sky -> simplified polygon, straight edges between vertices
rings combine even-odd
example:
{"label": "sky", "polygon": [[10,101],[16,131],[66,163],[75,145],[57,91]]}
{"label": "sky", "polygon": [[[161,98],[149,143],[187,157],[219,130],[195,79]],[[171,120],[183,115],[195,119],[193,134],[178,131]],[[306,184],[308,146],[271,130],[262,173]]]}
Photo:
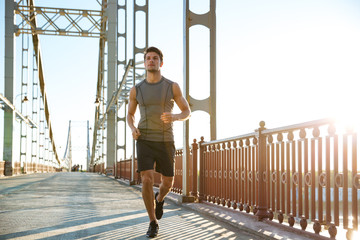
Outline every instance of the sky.
{"label": "sky", "polygon": [[[220,0],[216,4],[217,97],[217,138],[220,139],[250,133],[259,127],[259,121],[265,121],[267,129],[330,117],[335,117],[352,122],[359,126],[360,116],[358,105],[360,98],[359,90],[355,85],[360,78],[360,2],[356,0]],[[40,36],[43,57],[46,86],[55,140],[61,158],[65,149],[69,119],[77,123],[76,127],[86,126],[87,119],[93,127],[95,105],[99,39],[89,38],[50,36]],[[149,46],[157,46],[164,52],[163,75],[183,86],[183,1],[175,1],[149,0]],[[207,28],[197,25],[190,28],[190,95],[197,99],[203,99],[209,96],[209,34]],[[193,113],[190,122],[190,139],[204,137],[209,141],[209,115],[204,112],[198,111]],[[59,1],[37,0],[35,5],[65,8],[99,9],[98,3],[94,0]],[[4,93],[4,52],[4,0],[1,0],[0,33],[1,60],[0,81],[0,93]],[[191,0],[189,10],[199,14],[209,11],[209,1]],[[132,14],[128,15],[128,57],[132,56]],[[182,123],[175,122],[175,140],[177,148],[182,146]],[[20,93],[19,82],[19,48],[17,48],[17,93]],[[126,0],[130,10],[133,2]],[[3,126],[3,116],[1,111],[0,122]],[[140,6],[144,1],[137,1]],[[21,38],[16,39],[18,45]],[[0,133],[2,142],[2,132],[1,128]]]}

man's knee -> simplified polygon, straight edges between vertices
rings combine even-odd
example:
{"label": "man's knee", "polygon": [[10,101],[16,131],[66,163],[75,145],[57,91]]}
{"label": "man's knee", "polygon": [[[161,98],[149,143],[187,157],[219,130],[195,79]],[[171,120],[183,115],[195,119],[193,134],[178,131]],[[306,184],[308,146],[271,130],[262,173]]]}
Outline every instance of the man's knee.
{"label": "man's knee", "polygon": [[153,174],[152,174],[149,172],[143,172],[141,177],[142,183],[143,184],[152,184],[154,183],[154,179]]}
{"label": "man's knee", "polygon": [[162,180],[162,185],[165,187],[170,189],[173,185],[174,179],[173,177],[164,177],[163,175]]}

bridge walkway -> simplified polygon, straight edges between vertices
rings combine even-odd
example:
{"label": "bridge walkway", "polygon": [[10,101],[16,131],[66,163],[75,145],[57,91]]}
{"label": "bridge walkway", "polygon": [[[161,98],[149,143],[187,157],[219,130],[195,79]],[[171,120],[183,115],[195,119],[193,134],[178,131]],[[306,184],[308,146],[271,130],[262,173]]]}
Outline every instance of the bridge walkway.
{"label": "bridge walkway", "polygon": [[[42,173],[0,178],[0,239],[147,239],[145,235],[148,227],[148,218],[142,201],[140,186],[131,186],[115,179],[94,173],[86,173],[76,172],[70,173],[65,172],[61,173]],[[302,239],[286,232],[281,236],[266,228],[264,223],[244,219],[239,222],[234,218],[229,220],[234,224],[226,223],[219,218],[223,217],[228,220],[231,215],[217,210],[216,206],[195,203],[189,204],[180,204],[175,201],[177,194],[170,194],[166,200],[164,217],[159,221],[160,229],[158,239],[242,239],[246,240],[255,239]],[[247,227],[247,225],[252,225],[252,229]]]}

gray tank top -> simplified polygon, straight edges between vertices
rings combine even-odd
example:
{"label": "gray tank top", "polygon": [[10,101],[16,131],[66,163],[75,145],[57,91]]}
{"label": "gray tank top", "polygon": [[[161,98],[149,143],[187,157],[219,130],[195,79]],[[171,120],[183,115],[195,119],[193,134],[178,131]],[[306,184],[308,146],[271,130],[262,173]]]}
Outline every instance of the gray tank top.
{"label": "gray tank top", "polygon": [[136,99],[139,105],[140,113],[140,120],[138,125],[138,129],[140,130],[141,134],[139,137],[140,140],[145,140],[149,141],[162,142],[174,141],[173,130],[173,123],[165,123],[159,118],[163,112],[172,112],[174,104],[174,99],[172,87],[173,82],[163,77],[162,77],[160,81],[156,83],[150,83],[145,80],[142,81],[136,85]]}

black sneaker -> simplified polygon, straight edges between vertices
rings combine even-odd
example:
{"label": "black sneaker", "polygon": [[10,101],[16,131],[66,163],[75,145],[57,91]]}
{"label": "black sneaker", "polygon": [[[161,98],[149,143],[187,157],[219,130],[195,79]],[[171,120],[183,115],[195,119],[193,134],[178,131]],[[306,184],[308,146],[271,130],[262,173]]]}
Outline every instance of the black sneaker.
{"label": "black sneaker", "polygon": [[156,206],[155,211],[156,217],[158,220],[162,218],[163,213],[163,209],[164,199],[162,202],[158,202],[157,199],[158,194],[159,196],[159,192],[156,192],[155,196],[155,200]]}
{"label": "black sneaker", "polygon": [[152,238],[156,237],[158,233],[159,227],[158,222],[157,224],[155,220],[151,222],[150,222],[148,230],[146,234],[146,235],[148,238]]}

